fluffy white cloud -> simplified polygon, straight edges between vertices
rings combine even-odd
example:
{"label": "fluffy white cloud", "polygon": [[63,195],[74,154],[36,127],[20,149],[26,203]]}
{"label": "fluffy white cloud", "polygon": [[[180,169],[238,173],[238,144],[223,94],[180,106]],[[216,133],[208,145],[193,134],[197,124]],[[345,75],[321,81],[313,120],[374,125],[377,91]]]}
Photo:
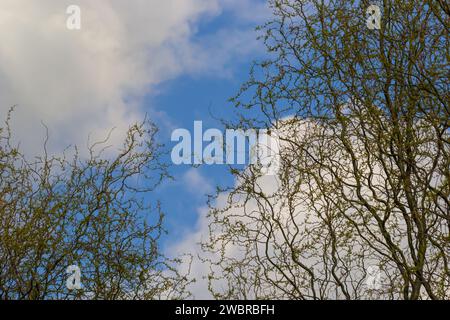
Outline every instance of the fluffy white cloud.
{"label": "fluffy white cloud", "polygon": [[[390,233],[390,238],[403,253],[408,264],[414,265],[408,237],[408,227],[399,207],[409,209],[408,199],[401,195],[394,201],[387,180],[393,178],[397,169],[396,164],[382,166],[366,148],[370,141],[362,132],[363,126],[356,120],[349,127],[349,137],[353,154],[358,157],[358,183],[350,154],[342,147],[338,132],[311,121],[299,121],[288,118],[277,124],[277,132],[281,138],[281,154],[287,166],[283,166],[280,176],[253,176],[249,167],[245,173],[251,178],[247,182],[235,181],[234,194],[226,193],[219,194],[213,206],[221,211],[208,218],[208,208],[202,207],[198,209],[198,223],[195,229],[170,248],[169,254],[196,253],[204,259],[195,257],[190,272],[198,281],[191,288],[196,298],[212,298],[208,291],[208,282],[205,278],[213,272],[219,276],[229,277],[230,284],[224,279],[213,280],[213,288],[219,292],[231,287],[242,298],[242,287],[253,285],[253,280],[261,278],[262,271],[272,282],[262,280],[258,293],[273,297],[288,297],[272,284],[287,280],[283,274],[272,268],[266,256],[280,265],[291,266],[289,273],[295,281],[304,286],[303,280],[310,276],[293,262],[293,256],[315,272],[316,279],[327,282],[326,296],[333,298],[343,297],[327,272],[331,257],[337,253],[339,260],[335,267],[342,281],[359,285],[347,287],[351,297],[366,298],[390,298],[390,289],[401,288],[397,267],[388,257],[390,252],[376,216],[384,218],[383,224]],[[445,186],[445,179],[433,165],[434,155],[429,150],[435,150],[432,128],[423,122],[416,127],[418,133],[423,139],[417,158],[426,177],[435,177],[429,182],[436,191]],[[432,213],[445,210],[445,200],[429,201],[427,192],[420,191],[415,194],[422,201],[421,210],[430,210],[429,223],[434,239],[440,239],[444,236],[438,216]],[[434,267],[426,270],[438,286],[445,273],[444,262],[433,257],[441,257],[440,248],[431,245],[427,250],[427,258]],[[379,288],[375,293],[370,290],[370,267],[380,268]],[[328,243],[331,235],[339,239],[334,250]],[[210,245],[214,253],[202,251],[199,243]],[[240,274],[248,281],[235,282],[235,274]],[[204,262],[205,259],[224,263],[219,266],[214,263]],[[251,287],[246,298],[251,298],[255,288]],[[333,225],[333,231],[328,230],[330,218]],[[318,159],[323,164],[319,166],[312,158]],[[365,204],[370,206],[374,212],[369,212]],[[186,272],[188,266],[184,265],[182,271]],[[350,222],[354,222],[359,227],[354,227]],[[248,189],[254,190],[249,196]],[[259,267],[265,263],[265,269]],[[262,257],[262,262],[255,257]]]}
{"label": "fluffy white cloud", "polygon": [[[216,51],[208,49],[223,41],[206,41],[202,44],[193,41],[197,23],[204,17],[216,16],[225,10],[237,10],[241,7],[224,0],[135,0],[130,2],[119,0],[104,1],[70,0],[3,0],[0,4],[0,110],[3,119],[6,112],[12,105],[18,105],[13,122],[16,133],[26,149],[36,151],[42,142],[44,133],[40,120],[49,126],[52,144],[58,148],[71,144],[85,144],[89,132],[93,139],[104,136],[111,127],[117,127],[113,142],[131,122],[142,117],[141,98],[151,91],[154,85],[185,72],[208,71],[211,65],[216,73],[229,57],[219,56]],[[66,8],[74,3],[81,8],[82,30],[67,30],[66,25]],[[220,46],[223,55],[232,54],[235,42]]]}
{"label": "fluffy white cloud", "polygon": [[202,197],[207,194],[211,193],[214,189],[210,182],[201,174],[200,169],[196,168],[191,168],[184,174],[181,182],[187,187],[190,192]]}

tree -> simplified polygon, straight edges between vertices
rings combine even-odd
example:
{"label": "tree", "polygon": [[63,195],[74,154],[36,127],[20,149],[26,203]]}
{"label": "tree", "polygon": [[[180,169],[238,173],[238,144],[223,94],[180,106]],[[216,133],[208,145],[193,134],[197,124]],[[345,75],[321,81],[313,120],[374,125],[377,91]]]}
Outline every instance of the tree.
{"label": "tree", "polygon": [[209,242],[204,242],[205,260],[211,262],[210,290],[216,297],[230,298],[309,299],[357,299],[374,298],[397,299],[450,299],[450,244],[449,69],[449,7],[446,1],[384,1],[380,3],[381,29],[369,29],[366,25],[368,1],[301,1],[281,0],[271,2],[275,18],[260,28],[270,57],[254,66],[249,80],[232,100],[241,111],[240,122],[232,126],[270,128],[279,135],[281,166],[276,177],[263,176],[256,165],[242,171],[232,170],[237,179],[236,186],[223,190],[211,201]]}
{"label": "tree", "polygon": [[[0,299],[135,299],[182,298],[188,295],[185,289],[188,282],[185,276],[178,273],[176,267],[178,260],[169,260],[160,253],[158,241],[163,232],[163,214],[159,204],[152,196],[152,191],[164,179],[168,177],[166,165],[160,161],[161,148],[155,141],[156,127],[147,120],[129,127],[122,149],[116,154],[106,154],[108,139],[91,145],[87,157],[79,155],[77,147],[69,158],[66,152],[61,156],[49,156],[45,147],[43,156],[31,161],[12,143],[9,116],[5,126],[0,132]],[[66,285],[71,273],[69,266],[74,266],[81,271],[81,290],[76,290]]]}

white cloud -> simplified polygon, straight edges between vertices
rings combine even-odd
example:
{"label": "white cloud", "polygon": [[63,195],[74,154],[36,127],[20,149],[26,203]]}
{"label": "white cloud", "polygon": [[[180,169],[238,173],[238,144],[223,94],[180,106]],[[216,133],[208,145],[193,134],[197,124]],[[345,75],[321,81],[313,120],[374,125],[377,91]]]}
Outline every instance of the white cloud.
{"label": "white cloud", "polygon": [[[385,259],[389,254],[389,249],[382,245],[385,241],[377,220],[360,201],[360,196],[383,216],[388,202],[392,214],[384,222],[391,234],[391,239],[403,251],[408,262],[413,264],[407,237],[407,226],[396,204],[386,188],[387,175],[396,169],[395,164],[387,171],[375,160],[359,162],[360,187],[356,182],[352,167],[352,158],[341,145],[336,132],[311,121],[293,121],[289,118],[277,125],[282,142],[281,149],[282,157],[290,164],[282,169],[283,176],[262,176],[243,184],[238,180],[235,184],[236,194],[223,193],[219,194],[214,205],[221,213],[208,218],[208,208],[202,207],[198,209],[198,223],[195,229],[170,248],[170,254],[192,252],[217,263],[226,256],[226,266],[207,263],[198,258],[194,259],[191,270],[193,276],[200,280],[191,287],[196,298],[211,298],[208,289],[208,281],[203,278],[215,271],[218,276],[229,277],[230,284],[224,278],[213,282],[213,288],[219,292],[231,287],[236,290],[235,295],[242,294],[242,286],[252,285],[254,279],[261,279],[261,271],[274,282],[262,282],[259,294],[265,294],[269,297],[288,297],[272,284],[284,279],[264,258],[267,254],[272,260],[292,266],[293,278],[300,283],[303,279],[309,279],[308,273],[291,263],[291,248],[299,248],[297,254],[303,265],[313,268],[317,279],[326,279],[326,260],[332,256],[327,241],[330,235],[327,225],[329,217],[340,211],[335,208],[345,208],[346,215],[360,226],[357,230],[349,226],[349,221],[336,214],[332,233],[342,238],[337,250],[342,260],[336,265],[344,280],[363,284],[368,266],[377,266],[384,270],[382,275],[390,274],[395,284],[398,269]],[[421,162],[424,172],[433,172],[432,160],[426,150],[433,150],[433,132],[427,125],[416,127],[422,137],[428,137],[419,148],[424,148],[417,160]],[[361,159],[368,159],[366,145],[361,138],[361,126],[355,121],[350,127],[350,137],[354,154],[359,155]],[[309,156],[321,154],[324,165],[320,167],[320,175],[323,182],[319,191],[317,179],[305,173],[314,172],[316,164]],[[363,287],[348,287],[351,296],[370,297],[372,293]],[[391,282],[385,282],[382,289],[373,294],[388,298]],[[444,178],[435,171],[436,179],[431,183],[438,190],[445,184]],[[199,242],[210,244],[215,249],[215,254],[202,252]],[[438,248],[430,246],[426,254],[430,258],[440,254]],[[342,297],[330,281],[329,297]],[[436,260],[430,270],[444,270],[443,262]],[[434,231],[436,239],[442,237],[442,231],[438,224]],[[238,283],[234,276],[240,272],[246,280]],[[404,202],[404,208],[409,208],[405,197],[401,196],[396,201]],[[266,269],[257,268],[263,265],[255,256],[263,257]],[[256,191],[248,197],[247,191],[249,186]],[[417,197],[429,197],[424,193],[418,192]],[[247,298],[251,298],[254,291],[248,290]],[[346,182],[337,181],[334,173]],[[375,250],[370,244],[381,244]],[[297,142],[291,145],[285,138]],[[430,207],[439,205],[430,201]],[[327,140],[317,140],[318,135]],[[435,274],[435,280],[443,275]],[[254,195],[265,194],[264,198]],[[446,206],[442,200],[441,209]],[[252,245],[246,246],[250,239]],[[346,255],[351,252],[351,259]],[[260,218],[266,213],[265,219]]]}
{"label": "white cloud", "polygon": [[[17,105],[13,123],[16,132],[26,149],[38,151],[45,134],[39,122],[43,120],[50,129],[51,141],[58,148],[71,144],[85,144],[89,132],[95,137],[103,137],[110,128],[117,127],[115,138],[133,121],[142,117],[141,98],[151,91],[153,86],[184,72],[218,72],[236,52],[235,48],[239,40],[229,38],[224,42],[219,34],[215,41],[194,42],[193,37],[196,31],[196,24],[204,17],[215,17],[226,9],[241,13],[239,4],[224,0],[137,0],[131,1],[113,0],[109,1],[67,0],[1,0],[0,7],[0,108],[2,118],[11,105]],[[82,30],[72,32],[66,28],[66,7],[76,3],[81,9]]]}
{"label": "white cloud", "polygon": [[214,188],[208,180],[201,174],[200,169],[196,168],[190,168],[183,176],[182,181],[183,185],[191,192],[199,196],[203,196],[212,192]]}

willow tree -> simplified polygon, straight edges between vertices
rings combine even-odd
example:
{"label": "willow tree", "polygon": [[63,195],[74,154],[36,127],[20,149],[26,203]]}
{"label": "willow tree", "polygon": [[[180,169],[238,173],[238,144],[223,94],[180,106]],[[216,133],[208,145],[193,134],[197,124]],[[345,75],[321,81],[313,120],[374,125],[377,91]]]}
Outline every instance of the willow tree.
{"label": "willow tree", "polygon": [[161,147],[155,141],[156,127],[148,121],[130,126],[121,149],[117,152],[107,152],[108,140],[93,144],[89,148],[88,155],[79,156],[76,148],[70,155],[50,156],[45,145],[43,155],[32,160],[21,153],[20,149],[13,143],[8,120],[0,130],[0,299],[137,299],[182,298],[188,296],[185,287],[188,282],[185,276],[178,273],[176,267],[178,261],[169,260],[160,253],[159,240],[163,231],[163,214],[152,192],[159,183],[167,177],[166,165],[160,162]]}
{"label": "willow tree", "polygon": [[270,2],[274,15],[272,20],[260,28],[270,58],[255,65],[248,80],[233,101],[242,114],[238,126],[269,128],[280,138],[280,169],[275,177],[264,176],[256,165],[242,171],[232,170],[236,177],[236,186],[220,192],[211,205],[210,240],[204,243],[205,259],[211,263],[210,290],[217,297],[234,298],[313,299],[450,299],[450,291],[449,128],[449,33],[450,11],[447,1],[383,1],[377,4],[381,15],[379,28],[373,26],[375,10],[368,1],[301,1],[282,0]]}

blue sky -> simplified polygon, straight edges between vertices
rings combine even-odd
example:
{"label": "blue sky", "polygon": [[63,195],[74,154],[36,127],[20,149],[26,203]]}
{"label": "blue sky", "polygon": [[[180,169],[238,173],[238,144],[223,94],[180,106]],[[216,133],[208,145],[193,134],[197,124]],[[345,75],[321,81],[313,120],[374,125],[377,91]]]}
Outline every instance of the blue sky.
{"label": "blue sky", "polygon": [[[235,48],[238,53],[241,49],[246,53],[234,54],[226,64],[226,74],[219,74],[206,72],[201,74],[183,75],[159,85],[158,95],[148,95],[147,103],[157,110],[156,118],[162,118],[160,139],[169,149],[174,146],[176,142],[170,142],[171,129],[175,126],[179,128],[185,128],[192,132],[194,121],[202,120],[204,130],[211,128],[224,129],[219,119],[228,119],[233,118],[235,110],[233,104],[227,100],[237,93],[241,85],[247,80],[252,62],[263,57],[264,53],[263,47],[256,41],[257,34],[254,29],[258,24],[254,21],[239,21],[233,13],[228,10],[213,19],[208,19],[200,24],[194,39],[202,39],[213,36],[223,30],[234,28],[254,34],[254,42],[247,45],[253,49]],[[225,165],[202,165],[198,167],[187,165],[181,165],[170,168],[175,180],[165,183],[157,192],[157,197],[163,202],[163,210],[167,213],[166,220],[166,227],[170,234],[164,238],[163,245],[172,245],[181,239],[195,227],[199,214],[198,209],[206,204],[206,194],[213,194],[216,186],[223,186],[232,185],[234,181]]]}

